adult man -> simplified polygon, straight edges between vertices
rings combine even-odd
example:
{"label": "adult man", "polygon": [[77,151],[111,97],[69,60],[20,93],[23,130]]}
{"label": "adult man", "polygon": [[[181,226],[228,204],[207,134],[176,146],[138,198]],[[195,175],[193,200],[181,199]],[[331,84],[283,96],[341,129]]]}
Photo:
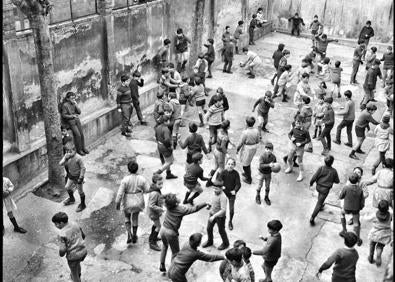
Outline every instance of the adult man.
{"label": "adult man", "polygon": [[343,115],[343,118],[341,122],[337,127],[336,132],[336,137],[334,141],[334,143],[341,145],[341,132],[344,127],[346,127],[348,142],[344,144],[349,147],[352,147],[353,144],[352,139],[352,129],[353,123],[355,119],[355,105],[354,101],[351,100],[352,94],[353,93],[349,90],[348,90],[344,92],[344,96],[346,97],[346,102],[344,108],[335,114],[339,115]]}
{"label": "adult man", "polygon": [[363,87],[365,94],[363,99],[361,103],[361,109],[364,109],[369,101],[376,102],[377,102],[374,98],[374,94],[376,86],[378,76],[381,80],[382,78],[381,71],[379,67],[381,63],[379,59],[375,59],[375,60],[372,66],[368,71],[366,75],[365,80]]}
{"label": "adult man", "polygon": [[370,38],[374,36],[374,31],[372,27],[371,26],[371,22],[369,19],[366,23],[366,24],[362,29],[359,35],[358,44],[362,43],[365,44],[365,48],[364,52],[362,56],[362,60],[365,60],[365,56],[366,52],[369,42]]}
{"label": "adult man", "polygon": [[140,107],[139,98],[139,92],[138,88],[144,86],[144,80],[145,79],[141,78],[141,73],[136,70],[136,71],[133,72],[131,81],[130,82],[129,86],[131,93],[132,102],[134,107],[136,111],[136,113],[141,125],[147,125],[147,123],[143,118]]}
{"label": "adult man", "polygon": [[183,32],[182,28],[178,28],[176,34],[175,41],[174,39],[175,49],[177,67],[177,71],[181,73],[181,72],[185,70],[185,67],[187,63],[189,55],[188,52],[188,42],[190,45],[191,41],[191,40],[183,34]]}
{"label": "adult man", "polygon": [[357,84],[356,77],[360,64],[363,64],[362,59],[361,60],[365,47],[364,43],[361,43],[355,48],[353,56],[352,72],[351,75],[350,84]]}
{"label": "adult man", "polygon": [[171,42],[171,40],[167,38],[163,41],[163,46],[160,47],[156,55],[154,56],[153,61],[155,67],[157,71],[157,83],[159,80],[161,75],[161,71],[167,64],[169,60],[169,50]]}
{"label": "adult man", "polygon": [[131,131],[132,133],[130,119],[133,111],[132,102],[131,89],[128,85],[129,79],[129,77],[125,75],[121,75],[121,85],[117,90],[117,95],[116,100],[118,111],[121,112],[122,120],[121,128],[122,134],[123,135],[127,137],[131,137]]}
{"label": "adult man", "polygon": [[76,101],[76,95],[72,92],[67,92],[65,97],[61,106],[61,111],[62,123],[72,130],[74,137],[75,146],[78,154],[82,156],[89,153],[85,146],[84,136],[81,123],[79,117],[81,111],[78,107]]}
{"label": "adult man", "polygon": [[315,37],[318,32],[318,31],[323,29],[323,24],[318,21],[318,17],[319,16],[315,15],[312,22],[311,23],[309,27],[310,31],[311,29],[312,39],[313,47],[316,47],[316,41]]}
{"label": "adult man", "polygon": [[240,66],[243,67],[247,67],[249,71],[247,74],[249,75],[249,78],[254,79],[255,77],[255,71],[262,63],[262,62],[259,56],[255,53],[251,51],[249,51],[247,47],[244,47],[243,49],[243,53],[247,55],[247,59],[244,63],[240,63]]}
{"label": "adult man", "polygon": [[294,13],[296,14],[292,17],[288,19],[289,22],[292,21],[292,27],[291,34],[294,35],[295,30],[297,34],[298,37],[300,34],[300,25],[301,23],[304,27],[305,25],[305,24],[302,18],[299,17],[298,13]]}

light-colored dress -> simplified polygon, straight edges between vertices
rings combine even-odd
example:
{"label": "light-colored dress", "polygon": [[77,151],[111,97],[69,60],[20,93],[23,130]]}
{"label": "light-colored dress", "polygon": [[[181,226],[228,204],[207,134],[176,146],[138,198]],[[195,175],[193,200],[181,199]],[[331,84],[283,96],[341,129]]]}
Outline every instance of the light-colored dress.
{"label": "light-colored dress", "polygon": [[17,209],[17,207],[15,203],[10,194],[6,196],[4,196],[4,192],[11,192],[14,190],[14,186],[10,180],[9,178],[3,177],[3,205],[5,208],[7,212],[11,212]]}
{"label": "light-colored dress", "polygon": [[143,176],[135,174],[130,175],[126,176],[122,179],[115,201],[116,204],[121,203],[121,209],[129,213],[133,213],[143,211],[145,207],[144,197],[143,194],[150,192],[150,186],[147,180]]}
{"label": "light-colored dress", "polygon": [[254,156],[255,156],[260,140],[259,133],[258,129],[254,128],[246,128],[242,133],[241,139],[238,147],[242,146],[240,150],[240,161],[243,167],[244,166],[250,166]]}
{"label": "light-colored dress", "polygon": [[385,152],[390,149],[390,144],[389,135],[394,133],[391,127],[389,127],[385,129],[380,125],[379,125],[374,129],[375,139],[375,146],[379,152]]}
{"label": "light-colored dress", "polygon": [[391,234],[392,236],[391,225],[392,217],[393,216],[389,215],[387,220],[385,221],[381,221],[376,217],[373,221],[373,226],[369,233],[368,238],[371,241],[380,243],[386,245],[390,243],[391,241]]}
{"label": "light-colored dress", "polygon": [[378,203],[382,200],[386,200],[388,201],[390,205],[392,205],[393,195],[393,172],[391,169],[385,168],[380,170],[369,180],[365,182],[369,185],[377,182],[377,186],[374,191],[373,194],[373,202],[372,200],[373,207],[377,208],[378,207]]}

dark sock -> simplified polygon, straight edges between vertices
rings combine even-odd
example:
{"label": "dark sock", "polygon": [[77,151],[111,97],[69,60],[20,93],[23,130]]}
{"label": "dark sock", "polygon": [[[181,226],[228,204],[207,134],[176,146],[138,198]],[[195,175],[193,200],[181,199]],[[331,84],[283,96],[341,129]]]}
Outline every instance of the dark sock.
{"label": "dark sock", "polygon": [[186,192],[185,197],[183,203],[186,203],[188,199],[189,195],[190,197],[191,192],[187,191],[189,192]]}
{"label": "dark sock", "polygon": [[202,125],[203,123],[204,125],[203,115],[204,114],[199,113],[199,119]]}
{"label": "dark sock", "polygon": [[17,223],[15,218],[14,217],[10,217],[10,221],[11,221],[14,227],[14,229],[19,229],[19,227]]}
{"label": "dark sock", "polygon": [[133,232],[133,236],[136,236],[137,234],[137,232],[138,226],[133,226],[132,228]]}
{"label": "dark sock", "polygon": [[201,194],[196,192],[195,193],[189,200],[189,202],[191,202]]}
{"label": "dark sock", "polygon": [[81,205],[85,206],[85,194],[83,193],[81,193],[80,196],[81,201]]}
{"label": "dark sock", "polygon": [[151,229],[151,232],[149,236],[149,243],[153,243],[154,241],[154,233],[156,228],[154,224]]}

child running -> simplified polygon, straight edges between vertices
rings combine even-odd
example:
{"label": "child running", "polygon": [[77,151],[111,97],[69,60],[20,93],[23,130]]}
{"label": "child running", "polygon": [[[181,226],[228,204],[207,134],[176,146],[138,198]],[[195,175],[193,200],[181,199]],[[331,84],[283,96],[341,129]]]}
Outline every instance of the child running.
{"label": "child running", "polygon": [[267,132],[268,133],[269,132],[266,127],[266,126],[268,122],[268,117],[270,109],[270,108],[274,108],[274,103],[272,99],[272,92],[270,91],[266,91],[264,97],[259,98],[255,103],[253,107],[252,112],[254,112],[256,107],[258,106],[258,117],[259,127],[260,139],[262,135],[261,131]]}
{"label": "child running", "polygon": [[[187,187],[188,191],[187,191],[184,199],[183,204],[189,204],[193,205],[193,200],[201,194],[203,190],[199,182],[198,183],[198,178],[204,181],[210,180],[208,178],[204,177],[203,173],[203,169],[201,167],[203,155],[200,153],[196,153],[192,155],[192,159],[193,163],[187,165],[186,172],[184,176],[184,185]],[[192,193],[192,197],[190,199],[189,197]]]}

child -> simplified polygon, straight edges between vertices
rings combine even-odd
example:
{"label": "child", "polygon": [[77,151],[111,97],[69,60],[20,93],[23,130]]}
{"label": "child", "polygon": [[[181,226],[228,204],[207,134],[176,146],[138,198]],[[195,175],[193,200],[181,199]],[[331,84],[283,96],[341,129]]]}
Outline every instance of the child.
{"label": "child", "polygon": [[249,45],[255,45],[254,40],[254,31],[257,26],[258,23],[256,17],[257,19],[257,15],[255,14],[252,15],[252,20],[250,21],[249,30]]}
{"label": "child", "polygon": [[231,68],[232,66],[234,54],[235,45],[234,44],[234,39],[231,37],[228,43],[225,45],[223,54],[224,58],[224,61],[223,72],[226,73],[232,74]]}
{"label": "child", "polygon": [[277,77],[276,83],[275,83],[273,92],[275,97],[279,87],[278,82],[278,80],[285,69],[285,66],[288,64],[287,61],[290,56],[290,51],[286,49],[285,48],[282,52],[282,56],[279,61],[277,70],[277,74],[274,76],[273,80]]}
{"label": "child", "polygon": [[319,71],[318,76],[322,79],[326,81],[329,80],[329,73],[330,59],[327,57],[325,57],[322,61],[317,63]]}
{"label": "child", "polygon": [[163,187],[163,177],[157,174],[153,174],[149,197],[149,206],[148,204],[149,210],[148,209],[149,218],[152,220],[153,224],[149,238],[149,245],[152,250],[159,251],[161,250],[157,243],[158,239],[158,235],[161,227],[160,217],[164,211],[163,206],[163,200],[161,190]]}
{"label": "child", "polygon": [[160,90],[157,94],[157,99],[154,104],[153,116],[155,120],[157,126],[162,122],[162,118],[164,113],[164,108],[163,110],[164,105],[166,102],[165,100],[166,98],[164,94],[164,92],[160,92]]}
{"label": "child", "polygon": [[[251,280],[251,282],[255,282],[255,274],[252,266],[250,262],[250,258],[252,253],[250,248],[247,247],[245,242],[242,240],[236,240],[233,244],[233,248],[230,250],[237,249],[241,250],[243,260],[245,263],[249,271],[249,275]],[[220,265],[219,269],[220,275],[223,281],[227,282],[232,280],[231,271],[232,273],[232,266],[229,260],[225,259]]]}
{"label": "child", "polygon": [[169,95],[170,100],[169,103],[170,104],[172,108],[171,121],[172,127],[173,125],[172,136],[173,148],[176,149],[177,145],[178,136],[181,120],[181,105],[178,99],[177,100],[177,95],[175,92],[171,92]]}
{"label": "child", "polygon": [[256,119],[252,116],[246,118],[246,124],[247,128],[243,131],[241,136],[240,141],[236,149],[237,155],[240,151],[240,161],[242,164],[244,172],[242,174],[244,182],[248,184],[252,184],[251,169],[251,163],[257,150],[261,137],[259,129],[254,128],[255,120]]}
{"label": "child", "polygon": [[298,80],[298,84],[302,79],[302,75],[305,73],[310,74],[311,70],[310,64],[311,64],[308,60],[304,59],[303,59],[301,63],[301,67],[298,69],[297,74]]}
{"label": "child", "polygon": [[320,139],[323,146],[323,150],[321,154],[322,155],[326,156],[329,152],[331,149],[331,131],[333,128],[335,120],[334,116],[334,112],[332,106],[333,101],[332,97],[329,97],[324,99],[325,107],[324,116],[322,122],[324,124],[324,128],[320,136]]}
{"label": "child", "polygon": [[[189,77],[184,77],[183,79],[182,77],[182,82],[180,85],[179,95],[180,111],[181,117],[183,116],[186,110],[187,106],[187,102],[188,102],[191,95],[191,86],[189,85],[190,79]],[[182,120],[180,126],[184,126]]]}
{"label": "child", "polygon": [[344,145],[351,147],[352,147],[352,128],[355,118],[355,104],[353,100],[351,99],[352,95],[352,93],[349,89],[344,92],[344,96],[346,99],[344,107],[338,112],[335,113],[343,116],[342,120],[340,123],[337,127],[336,132],[336,138],[333,142],[339,145],[341,144],[341,132],[344,127],[346,127],[347,136],[348,142]]}
{"label": "child", "polygon": [[252,112],[254,112],[256,107],[259,105],[258,110],[258,115],[259,129],[260,139],[261,137],[261,131],[267,132],[268,133],[269,132],[266,127],[266,125],[268,122],[268,116],[270,109],[270,108],[274,108],[274,103],[272,99],[272,95],[271,91],[265,91],[265,96],[258,99],[255,103],[253,107]]}
{"label": "child", "polygon": [[304,73],[303,75],[302,73],[302,78],[300,82],[297,85],[296,91],[294,95],[294,103],[297,107],[300,111],[303,105],[303,98],[308,97],[311,99],[310,97],[313,95],[311,88],[309,84],[309,79],[310,75],[308,73]]}
{"label": "child", "polygon": [[60,246],[59,247],[59,254],[62,258],[65,254],[71,273],[71,278],[73,282],[81,282],[81,263],[87,255],[87,249],[84,242],[85,236],[82,230],[76,222],[69,221],[66,213],[62,212],[58,212],[52,217],[52,221],[56,228],[60,230],[58,237]]}
{"label": "child", "polygon": [[315,93],[316,97],[320,96],[321,94],[325,100],[326,97],[327,99],[328,94],[327,91],[327,86],[325,82],[326,81],[320,81],[319,85],[318,83],[318,88]]}
{"label": "child", "polygon": [[[318,100],[314,108],[313,114],[314,120],[314,127],[315,125],[313,139],[314,139],[321,135],[322,127],[322,120],[324,116],[324,111],[325,107],[324,102],[324,97],[326,97],[322,94],[320,94],[317,96]],[[318,136],[317,134],[318,132]]]}
{"label": "child", "polygon": [[[210,175],[214,175],[212,174],[218,169],[220,170],[219,173],[224,169],[225,163],[225,158],[228,152],[228,145],[230,141],[229,139],[228,132],[230,125],[230,121],[228,120],[224,120],[221,125],[218,136],[215,148],[214,149],[215,166],[213,170],[211,171]],[[209,186],[211,183],[211,181],[208,181],[207,185]]]}
{"label": "child", "polygon": [[274,267],[277,263],[281,255],[281,250],[282,240],[280,232],[283,226],[279,220],[272,220],[268,222],[267,226],[270,236],[268,237],[259,236],[259,238],[266,242],[266,245],[260,250],[253,251],[253,255],[261,255],[264,260],[263,269],[267,278],[263,280],[269,282],[273,281],[271,275]]}
{"label": "child", "polygon": [[208,68],[208,63],[206,59],[204,53],[199,53],[198,58],[195,65],[193,69],[196,77],[200,78],[201,83],[205,90],[205,81],[206,75]]}
{"label": "child", "polygon": [[273,144],[269,142],[265,144],[265,150],[263,154],[261,156],[259,160],[259,180],[257,190],[256,198],[256,202],[259,206],[261,203],[261,199],[260,195],[261,189],[263,185],[263,182],[265,182],[265,197],[264,199],[267,205],[271,206],[271,202],[269,198],[270,186],[272,170],[271,169],[276,161],[277,161],[275,156],[273,153]]}
{"label": "child", "polygon": [[293,79],[293,75],[290,75],[290,74],[292,67],[291,65],[286,65],[284,68],[284,70],[279,77],[279,78],[277,82],[278,88],[278,92],[279,94],[277,95],[277,91],[276,93],[274,89],[274,96],[273,98],[277,97],[277,96],[282,96],[282,102],[286,102],[288,101],[287,90],[287,83],[291,81]]}
{"label": "child", "polygon": [[210,107],[215,104],[215,100],[214,102],[215,98],[216,100],[215,96],[218,95],[222,98],[222,105],[224,113],[224,115],[226,111],[229,110],[229,103],[227,98],[222,87],[218,87],[216,93],[216,95],[213,95],[210,100],[208,106]]}
{"label": "child", "polygon": [[381,200],[378,205],[378,210],[376,213],[376,217],[373,221],[373,226],[369,233],[368,237],[370,242],[368,260],[371,265],[374,261],[373,256],[374,258],[374,252],[376,248],[377,253],[375,262],[376,262],[377,267],[381,266],[382,258],[381,260],[381,255],[383,251],[384,246],[388,244],[392,241],[392,236],[391,227],[392,217],[389,211],[389,205],[387,200]]}
{"label": "child", "polygon": [[271,83],[274,87],[274,81],[277,76],[279,65],[280,60],[283,56],[283,52],[285,45],[282,43],[281,42],[278,46],[277,50],[273,53],[272,57],[274,66],[276,71],[272,79],[271,78]]}
{"label": "child", "polygon": [[341,63],[340,61],[336,61],[335,63],[335,67],[334,68],[330,68],[331,78],[332,82],[334,85],[333,93],[337,93],[337,97],[340,98],[341,98],[341,92],[340,88],[341,82],[341,72],[344,70],[340,67]]}
{"label": "child", "polygon": [[386,152],[390,150],[390,145],[391,143],[389,139],[389,134],[393,134],[393,130],[390,126],[389,122],[390,122],[390,115],[386,115],[382,118],[382,122],[374,129],[375,139],[375,146],[377,149],[379,153],[379,155],[372,168],[372,175],[375,175],[377,167],[378,167],[380,163],[384,163],[385,162],[385,158]]}
{"label": "child", "polygon": [[327,47],[330,42],[338,42],[338,40],[336,39],[328,39],[326,34],[317,34],[315,37],[316,43],[317,41],[316,48],[316,53],[321,55],[321,60],[323,60],[326,56]]}
{"label": "child", "polygon": [[[310,105],[310,103],[311,99],[308,97],[303,97],[302,101],[304,102],[300,111],[300,114],[303,118],[303,125],[305,129],[306,131],[307,129],[308,133],[312,123],[313,110]],[[313,146],[311,140],[308,144],[306,151],[307,152],[312,153],[313,151]]]}
{"label": "child", "polygon": [[233,34],[235,41],[235,54],[239,54],[240,37],[243,32],[243,27],[244,21],[238,21],[238,25],[235,30],[234,35]]}
{"label": "child", "polygon": [[209,151],[211,151],[211,149],[212,145],[216,144],[217,140],[217,133],[222,123],[224,117],[223,116],[224,113],[222,104],[223,102],[222,98],[218,95],[214,95],[213,99],[214,105],[210,106],[208,111],[207,112],[205,117],[209,126],[210,137],[209,144]]}
{"label": "child", "polygon": [[263,12],[263,8],[258,8],[257,12],[256,16],[257,14],[256,20],[257,18],[257,25],[258,27],[262,27],[263,23],[264,23],[268,22],[264,19],[265,17]]}
{"label": "child", "polygon": [[204,45],[207,49],[207,51],[204,56],[208,63],[208,67],[207,72],[208,70],[208,74],[207,78],[212,78],[211,66],[215,60],[215,56],[214,41],[211,37],[207,40],[207,44],[204,44]]}
{"label": "child", "polygon": [[385,83],[388,76],[389,77],[392,73],[393,75],[394,67],[394,55],[392,51],[392,46],[388,46],[386,51],[387,52],[383,54],[383,56],[380,61],[383,61],[383,83]]}
{"label": "child", "polygon": [[196,79],[195,77],[195,85],[192,89],[192,93],[190,99],[195,99],[195,103],[198,108],[198,113],[200,122],[199,127],[203,127],[204,126],[204,122],[203,115],[205,113],[205,109],[204,109],[206,101],[205,100],[205,91],[204,87],[201,82],[201,80],[198,76]]}
{"label": "child", "polygon": [[359,256],[357,251],[354,247],[357,242],[357,237],[354,233],[350,232],[346,232],[344,235],[344,241],[345,247],[337,249],[327,260],[319,269],[316,276],[320,280],[320,276],[323,271],[329,269],[335,262],[335,266],[333,268],[332,281],[356,281],[355,275],[357,260],[358,262]]}
{"label": "child", "polygon": [[357,242],[358,246],[362,246],[362,241],[360,238],[360,228],[361,230],[360,221],[360,212],[363,208],[365,204],[365,199],[363,194],[363,190],[358,185],[359,178],[357,174],[354,173],[349,176],[349,183],[344,186],[339,196],[339,199],[344,199],[344,204],[343,208],[341,212],[341,218],[342,230],[339,234],[342,238],[347,232],[346,220],[345,215],[348,214],[353,214],[353,219],[354,231],[357,236]]}
{"label": "child", "polygon": [[323,25],[318,21],[318,16],[316,15],[314,15],[313,21],[311,23],[309,27],[310,31],[311,29],[312,39],[313,47],[316,47],[316,41],[315,37],[319,32],[320,28],[321,30],[323,29]]}
{"label": "child", "polygon": [[373,47],[370,48],[370,51],[366,57],[366,64],[365,69],[368,70],[373,64],[376,59],[377,55],[376,56],[377,48],[373,46]]}
{"label": "child", "polygon": [[247,54],[247,60],[244,62],[240,63],[240,67],[245,67],[250,71],[246,73],[249,75],[248,78],[253,79],[255,78],[255,73],[257,68],[262,65],[262,61],[258,54],[249,50],[247,47],[243,47],[243,52],[246,56]]}
{"label": "child", "polygon": [[[193,200],[199,196],[203,191],[202,187],[198,181],[198,177],[199,178],[204,181],[206,181],[210,179],[203,176],[203,170],[200,165],[202,164],[202,159],[203,155],[200,153],[196,153],[192,155],[192,159],[193,163],[187,165],[186,172],[184,176],[184,184],[188,191],[186,192],[183,204],[189,204],[193,205]],[[189,197],[192,193],[192,197],[190,199]]]}
{"label": "child", "polygon": [[125,137],[130,137],[131,135],[132,130],[130,124],[130,120],[132,113],[132,102],[131,91],[129,86],[129,77],[126,75],[122,75],[121,78],[121,86],[118,87],[116,101],[118,110],[121,114],[122,118],[122,123],[121,127],[122,135],[127,136]]}
{"label": "child", "polygon": [[64,206],[70,205],[75,203],[75,199],[73,194],[76,187],[78,191],[80,196],[81,203],[78,206],[76,212],[80,212],[86,208],[85,201],[85,195],[83,189],[84,176],[86,169],[83,162],[81,157],[78,154],[77,156],[75,147],[72,145],[67,148],[67,152],[64,156],[59,163],[60,166],[65,166],[66,171],[68,179],[65,185],[69,198],[64,201]]}
{"label": "child", "polygon": [[234,248],[228,250],[225,254],[225,256],[227,260],[230,265],[230,269],[227,270],[223,276],[223,280],[226,282],[234,282],[236,281],[251,282],[251,273],[249,267],[244,263],[243,258],[243,253],[242,249],[234,247]]}
{"label": "child", "polygon": [[[3,207],[5,207],[8,216],[14,227],[14,232],[22,233],[22,234],[27,232],[26,230],[19,226],[13,214],[13,213],[16,209],[16,205],[14,201],[11,196],[11,192],[14,190],[14,186],[10,180],[9,178],[3,177]],[[3,224],[3,236],[4,234],[4,226]]]}
{"label": "child", "polygon": [[213,245],[213,229],[215,224],[217,224],[218,230],[222,240],[222,244],[216,249],[223,250],[229,248],[229,242],[225,227],[226,218],[227,198],[222,191],[222,186],[214,186],[214,197],[212,198],[212,202],[209,206],[210,211],[209,216],[207,227],[207,234],[208,238],[206,242],[201,247],[205,248]]}
{"label": "child", "polygon": [[187,153],[186,163],[189,164],[193,163],[193,161],[192,156],[196,153],[201,153],[203,149],[203,151],[206,155],[209,153],[208,149],[207,149],[204,141],[202,135],[198,134],[197,131],[198,127],[196,123],[192,122],[189,125],[189,130],[190,134],[183,142],[180,140],[180,136],[178,136],[179,140],[179,144],[182,149],[188,148]]}

